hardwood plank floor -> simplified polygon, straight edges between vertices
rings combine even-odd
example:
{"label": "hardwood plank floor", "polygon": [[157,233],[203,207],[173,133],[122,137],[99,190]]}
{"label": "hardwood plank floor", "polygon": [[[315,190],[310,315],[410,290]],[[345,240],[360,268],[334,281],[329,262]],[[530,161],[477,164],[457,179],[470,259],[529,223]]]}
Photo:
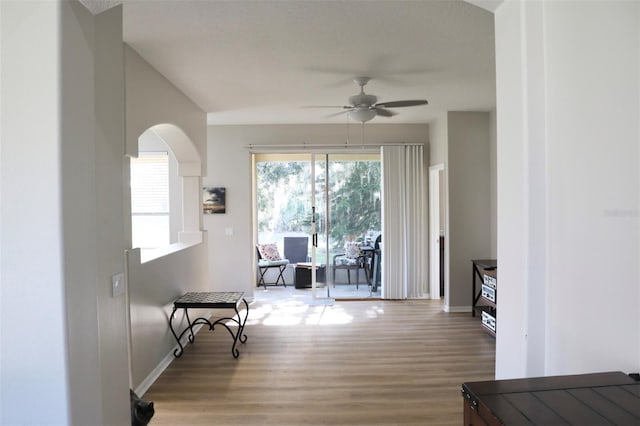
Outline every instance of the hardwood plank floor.
{"label": "hardwood plank floor", "polygon": [[154,401],[156,413],[150,424],[162,425],[460,425],[463,420],[460,386],[464,381],[489,380],[494,378],[495,340],[481,330],[479,319],[467,314],[442,312],[442,302],[429,300],[393,301],[372,300],[335,302],[332,306],[310,305],[299,299],[267,300],[252,302],[246,328],[247,342],[239,346],[241,356],[235,360],[230,354],[230,336],[222,328],[212,333],[203,329],[181,358],[175,360],[145,394],[144,399]]}

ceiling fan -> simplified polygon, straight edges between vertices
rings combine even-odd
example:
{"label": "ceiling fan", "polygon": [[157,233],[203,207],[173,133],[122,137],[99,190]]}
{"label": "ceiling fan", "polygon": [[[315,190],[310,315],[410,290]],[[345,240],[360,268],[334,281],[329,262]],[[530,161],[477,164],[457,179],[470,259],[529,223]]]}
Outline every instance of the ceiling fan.
{"label": "ceiling fan", "polygon": [[364,86],[370,81],[370,77],[360,76],[362,77],[355,77],[353,81],[360,86],[360,93],[349,97],[349,105],[332,107],[330,108],[342,108],[345,110],[329,115],[332,116],[348,113],[351,119],[364,123],[372,119],[376,116],[391,117],[398,113],[386,108],[392,108],[416,106],[429,104],[427,100],[406,100],[383,102],[377,102],[377,96],[364,93]]}

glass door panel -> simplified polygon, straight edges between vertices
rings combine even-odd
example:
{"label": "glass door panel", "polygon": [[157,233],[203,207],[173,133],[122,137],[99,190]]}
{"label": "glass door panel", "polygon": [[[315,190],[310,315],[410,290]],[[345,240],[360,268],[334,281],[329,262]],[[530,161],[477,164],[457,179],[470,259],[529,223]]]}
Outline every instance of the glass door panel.
{"label": "glass door panel", "polygon": [[[284,273],[285,282],[289,285],[295,283],[295,264],[309,262],[311,254],[311,239],[310,235],[311,223],[311,203],[310,190],[311,182],[310,155],[290,154],[284,155],[256,154],[256,196],[257,244],[273,243],[277,245],[280,256],[289,260],[290,265],[286,269]],[[267,285],[277,281],[277,267],[265,272],[265,281]],[[305,288],[310,286],[310,281],[303,284]]]}
{"label": "glass door panel", "polygon": [[378,155],[348,154],[329,154],[327,168],[328,178],[327,191],[328,197],[329,219],[328,245],[331,262],[331,284],[334,288],[334,297],[347,298],[359,298],[379,295],[370,286],[373,268],[373,251],[369,249],[381,233],[381,167]]}

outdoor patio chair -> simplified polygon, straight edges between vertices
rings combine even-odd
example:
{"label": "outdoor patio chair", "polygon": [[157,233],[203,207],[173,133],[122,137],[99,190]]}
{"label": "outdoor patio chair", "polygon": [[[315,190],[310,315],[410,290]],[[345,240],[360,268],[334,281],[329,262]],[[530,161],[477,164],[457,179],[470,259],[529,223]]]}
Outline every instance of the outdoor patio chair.
{"label": "outdoor patio chair", "polygon": [[302,263],[311,261],[308,255],[308,236],[298,236],[294,237],[284,237],[284,257],[292,264]]}
{"label": "outdoor patio chair", "polygon": [[[286,268],[289,263],[289,259],[284,259],[280,257],[276,244],[257,244],[256,247],[258,263],[259,278],[258,283],[258,287],[262,284],[266,290],[267,284],[277,286],[281,280],[283,285],[286,288],[286,283],[283,274]],[[272,268],[276,268],[278,271],[278,276],[275,283],[266,283],[264,277],[266,272]]]}
{"label": "outdoor patio chair", "polygon": [[347,272],[348,283],[351,284],[350,272],[355,269],[356,273],[356,289],[358,289],[359,281],[359,270],[363,269],[365,273],[365,279],[367,271],[365,267],[366,257],[362,251],[362,243],[358,242],[346,242],[344,247],[345,249],[345,253],[336,254],[333,259],[333,283],[335,288],[336,282],[336,269],[345,269]]}

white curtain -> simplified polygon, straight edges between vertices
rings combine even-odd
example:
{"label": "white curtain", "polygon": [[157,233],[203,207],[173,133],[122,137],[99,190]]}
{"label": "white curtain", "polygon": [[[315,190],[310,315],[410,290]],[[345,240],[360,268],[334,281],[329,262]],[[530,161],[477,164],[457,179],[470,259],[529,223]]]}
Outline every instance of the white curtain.
{"label": "white curtain", "polygon": [[382,162],[382,299],[392,299],[421,298],[426,297],[428,292],[427,255],[426,188],[424,176],[423,145],[407,146],[390,145],[381,147]]}

